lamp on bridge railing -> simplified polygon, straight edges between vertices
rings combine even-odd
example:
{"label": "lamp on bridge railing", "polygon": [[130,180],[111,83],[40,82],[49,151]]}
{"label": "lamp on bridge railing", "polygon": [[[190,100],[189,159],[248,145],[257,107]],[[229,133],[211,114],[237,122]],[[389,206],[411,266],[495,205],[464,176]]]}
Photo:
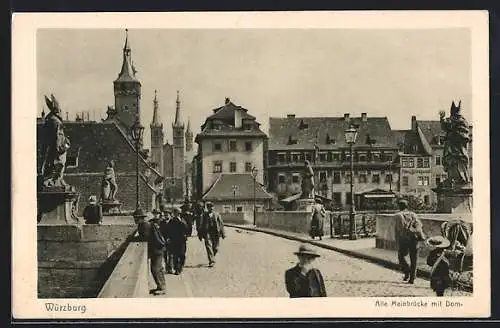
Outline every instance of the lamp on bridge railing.
{"label": "lamp on bridge railing", "polygon": [[355,207],[353,189],[354,168],[353,163],[353,146],[356,141],[358,132],[356,128],[351,124],[345,132],[345,139],[347,144],[349,144],[350,154],[350,202],[349,225],[349,240],[356,240],[357,238],[356,232],[355,211]]}
{"label": "lamp on bridge railing", "polygon": [[140,122],[139,114],[138,114],[135,121],[130,130],[131,135],[132,139],[135,143],[136,153],[136,209],[133,214],[135,222],[138,223],[144,220],[145,214],[140,207],[139,192],[139,161],[140,151],[139,146],[143,136],[144,128]]}

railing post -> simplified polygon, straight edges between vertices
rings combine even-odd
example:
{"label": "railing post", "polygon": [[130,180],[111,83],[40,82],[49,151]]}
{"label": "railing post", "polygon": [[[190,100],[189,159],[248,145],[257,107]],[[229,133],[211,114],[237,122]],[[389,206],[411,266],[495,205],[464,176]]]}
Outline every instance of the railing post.
{"label": "railing post", "polygon": [[330,220],[330,237],[333,238],[334,236],[333,220],[333,212],[330,212],[329,218]]}
{"label": "railing post", "polygon": [[366,223],[366,216],[364,213],[362,216],[362,223],[363,233],[365,237],[367,236]]}

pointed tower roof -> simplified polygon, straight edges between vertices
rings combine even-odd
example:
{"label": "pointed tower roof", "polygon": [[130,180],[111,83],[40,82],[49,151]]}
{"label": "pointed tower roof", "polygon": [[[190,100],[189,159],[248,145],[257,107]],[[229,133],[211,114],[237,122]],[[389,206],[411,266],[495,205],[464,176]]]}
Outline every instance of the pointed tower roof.
{"label": "pointed tower roof", "polygon": [[180,109],[180,101],[179,92],[177,89],[176,107],[175,117],[173,125],[175,127],[182,127],[183,129],[184,125],[182,121],[181,122]]}
{"label": "pointed tower roof", "polygon": [[163,125],[159,117],[158,109],[157,90],[154,91],[155,94],[153,102],[154,107],[153,114],[153,118],[151,123],[151,127],[162,127]]}
{"label": "pointed tower roof", "polygon": [[131,55],[131,49],[128,38],[128,29],[125,30],[126,34],[125,43],[123,49],[123,58],[121,70],[115,82],[139,82],[135,76],[136,71],[133,66]]}
{"label": "pointed tower roof", "polygon": [[190,118],[188,118],[188,120],[186,130],[186,134],[190,134],[192,133],[190,123]]}

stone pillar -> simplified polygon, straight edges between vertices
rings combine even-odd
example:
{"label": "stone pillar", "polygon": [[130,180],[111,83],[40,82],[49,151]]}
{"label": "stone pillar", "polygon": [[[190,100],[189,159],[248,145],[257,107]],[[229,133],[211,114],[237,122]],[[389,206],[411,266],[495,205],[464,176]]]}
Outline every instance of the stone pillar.
{"label": "stone pillar", "polygon": [[54,225],[75,224],[79,223],[77,218],[73,217],[73,207],[78,196],[78,194],[72,187],[66,188],[52,188],[44,188],[37,191],[37,220],[38,224],[47,225]]}
{"label": "stone pillar", "polygon": [[433,189],[433,190],[437,195],[437,212],[440,213],[467,214],[472,214],[472,187],[468,185],[455,186],[444,183]]}

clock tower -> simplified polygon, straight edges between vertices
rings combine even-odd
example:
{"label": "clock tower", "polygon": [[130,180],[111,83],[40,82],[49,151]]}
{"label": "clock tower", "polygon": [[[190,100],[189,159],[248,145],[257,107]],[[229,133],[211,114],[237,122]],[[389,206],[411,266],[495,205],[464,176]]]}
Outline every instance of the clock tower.
{"label": "clock tower", "polygon": [[126,128],[130,128],[135,121],[136,116],[140,116],[140,114],[141,82],[135,77],[136,71],[132,61],[131,52],[128,37],[128,31],[126,28],[126,36],[123,51],[122,67],[117,79],[113,82],[114,86],[115,106],[115,113],[114,117],[123,124]]}

